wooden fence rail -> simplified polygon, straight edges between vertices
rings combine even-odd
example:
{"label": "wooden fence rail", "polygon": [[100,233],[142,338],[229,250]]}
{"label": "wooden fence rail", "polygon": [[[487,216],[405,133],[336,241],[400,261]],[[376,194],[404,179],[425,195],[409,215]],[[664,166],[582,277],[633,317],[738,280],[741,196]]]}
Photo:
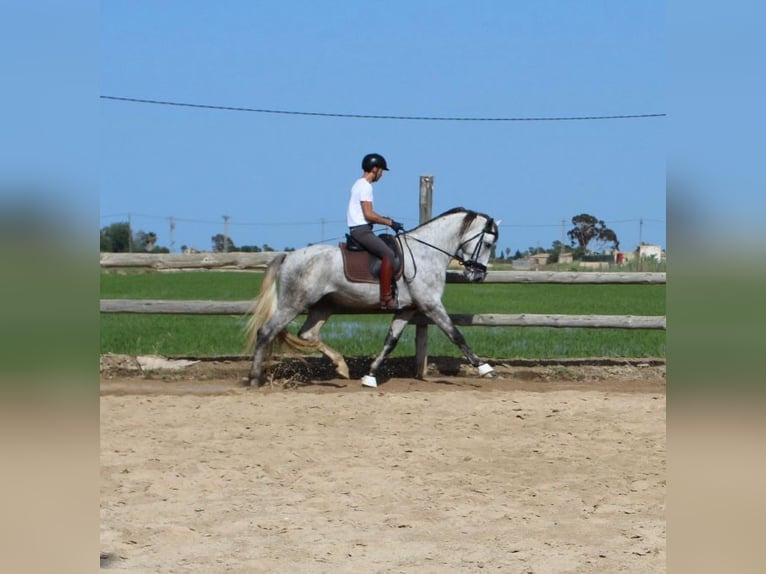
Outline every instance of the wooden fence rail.
{"label": "wooden fence rail", "polygon": [[[255,253],[236,252],[230,253],[168,254],[132,253],[100,253],[100,266],[104,269],[198,270],[242,270],[259,271],[264,270],[273,259],[283,252],[265,252]],[[653,284],[665,284],[667,275],[663,272],[583,272],[490,270],[485,283],[527,283],[628,284],[632,283]],[[447,270],[447,283],[466,283],[461,271]]]}
{"label": "wooden fence rail", "polygon": [[[484,283],[561,284],[666,284],[666,272],[568,272],[546,271],[489,271]],[[447,283],[468,283],[462,273],[458,271],[447,271]]]}
{"label": "wooden fence rail", "polygon": [[[666,320],[664,316],[579,315],[553,314],[450,314],[454,324],[461,326],[530,326],[588,328],[655,329],[666,329]],[[105,313],[210,315],[227,315],[242,316],[248,313],[251,301],[169,300],[105,299],[100,301],[100,312]],[[427,325],[433,323],[422,315],[416,315],[410,322],[416,325]],[[381,314],[386,312],[373,311],[363,312],[349,309],[345,311],[341,309],[335,314]]]}
{"label": "wooden fence rail", "polygon": [[196,270],[200,269],[243,270],[263,270],[280,252],[233,252],[229,253],[201,253],[179,254],[129,253],[100,253],[100,266],[105,269],[138,268],[161,270]]}

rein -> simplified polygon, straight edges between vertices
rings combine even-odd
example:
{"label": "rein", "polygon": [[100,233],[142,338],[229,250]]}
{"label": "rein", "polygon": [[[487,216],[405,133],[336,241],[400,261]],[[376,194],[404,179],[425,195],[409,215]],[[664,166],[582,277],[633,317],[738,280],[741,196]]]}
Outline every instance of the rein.
{"label": "rein", "polygon": [[413,261],[414,273],[410,278],[404,277],[407,282],[412,281],[415,277],[417,273],[417,264],[407,240],[412,239],[457,260],[459,264],[470,269],[474,269],[483,272],[487,272],[487,267],[481,264],[476,261],[480,251],[482,242],[481,239],[475,246],[470,258],[466,259],[459,254],[465,244],[477,238],[481,238],[492,229],[493,219],[489,218],[486,222],[484,228],[479,232],[460,243],[455,252],[451,253],[437,246],[414,237],[408,237],[407,232],[397,236],[397,239],[400,243],[400,248],[403,240],[410,254],[410,259]]}

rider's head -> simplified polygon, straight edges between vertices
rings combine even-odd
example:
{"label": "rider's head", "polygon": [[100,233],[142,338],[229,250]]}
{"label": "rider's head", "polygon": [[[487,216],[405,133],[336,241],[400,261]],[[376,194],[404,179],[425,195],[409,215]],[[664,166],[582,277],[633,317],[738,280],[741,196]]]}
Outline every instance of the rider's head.
{"label": "rider's head", "polygon": [[388,171],[387,163],[385,159],[382,155],[375,153],[365,155],[362,161],[362,168],[365,174],[370,173],[374,176],[374,181],[379,180],[382,176],[384,171]]}

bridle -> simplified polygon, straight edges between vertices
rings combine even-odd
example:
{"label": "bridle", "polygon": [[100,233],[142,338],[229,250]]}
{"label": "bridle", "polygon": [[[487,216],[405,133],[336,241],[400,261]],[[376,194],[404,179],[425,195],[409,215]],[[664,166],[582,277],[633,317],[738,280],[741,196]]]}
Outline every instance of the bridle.
{"label": "bridle", "polygon": [[[407,246],[415,270],[411,278],[404,277],[407,281],[411,281],[415,276],[417,272],[417,264],[407,241],[408,239],[412,239],[457,260],[459,264],[470,270],[486,274],[487,267],[477,261],[480,254],[483,243],[484,237],[487,233],[493,234],[494,219],[488,216],[483,229],[460,243],[453,254],[437,246],[405,233],[397,236],[401,246],[402,238]],[[478,238],[479,239],[476,243],[470,257],[466,258],[460,255],[465,245]]]}

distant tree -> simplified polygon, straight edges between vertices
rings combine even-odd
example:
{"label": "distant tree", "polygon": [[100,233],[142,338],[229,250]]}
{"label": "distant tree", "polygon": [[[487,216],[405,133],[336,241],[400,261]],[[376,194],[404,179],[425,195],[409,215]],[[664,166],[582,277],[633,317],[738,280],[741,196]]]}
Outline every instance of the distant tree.
{"label": "distant tree", "polygon": [[521,251],[517,249],[512,258],[513,260],[517,260],[522,259],[524,255],[523,255]]}
{"label": "distant tree", "polygon": [[112,252],[116,253],[127,252],[130,250],[130,227],[128,222],[116,222],[100,229],[100,252]]}
{"label": "distant tree", "polygon": [[212,245],[214,252],[231,252],[238,251],[231,237],[226,237],[222,234],[219,233],[211,237]]}
{"label": "distant tree", "polygon": [[291,252],[297,250],[293,247],[285,247],[284,250],[286,252]]}
{"label": "distant tree", "polygon": [[166,247],[156,245],[157,241],[157,235],[153,232],[145,232],[140,230],[133,234],[132,250],[135,252],[162,253],[168,253],[171,251]]}
{"label": "distant tree", "polygon": [[153,232],[145,232],[141,230],[137,230],[133,235],[132,248],[134,252],[143,252],[152,250],[156,241],[156,234]]}
{"label": "distant tree", "polygon": [[589,245],[595,241],[601,244],[601,248],[606,244],[612,243],[614,249],[619,249],[619,242],[615,232],[606,226],[603,220],[599,220],[592,215],[583,213],[572,218],[573,228],[567,232],[571,244],[575,248],[575,254],[582,254],[589,250]]}
{"label": "distant tree", "polygon": [[[247,245],[239,247],[236,251],[247,252],[252,252],[256,253],[265,252],[273,252],[276,250],[268,244],[263,244],[263,246],[251,245]],[[293,251],[296,249],[287,247],[289,248],[285,248],[285,251]]]}
{"label": "distant tree", "polygon": [[128,222],[116,222],[100,229],[100,252],[113,252],[117,253],[130,251],[137,252],[164,253],[170,253],[168,248],[157,245],[157,237],[156,233],[139,230],[133,233],[131,240],[131,230]]}

